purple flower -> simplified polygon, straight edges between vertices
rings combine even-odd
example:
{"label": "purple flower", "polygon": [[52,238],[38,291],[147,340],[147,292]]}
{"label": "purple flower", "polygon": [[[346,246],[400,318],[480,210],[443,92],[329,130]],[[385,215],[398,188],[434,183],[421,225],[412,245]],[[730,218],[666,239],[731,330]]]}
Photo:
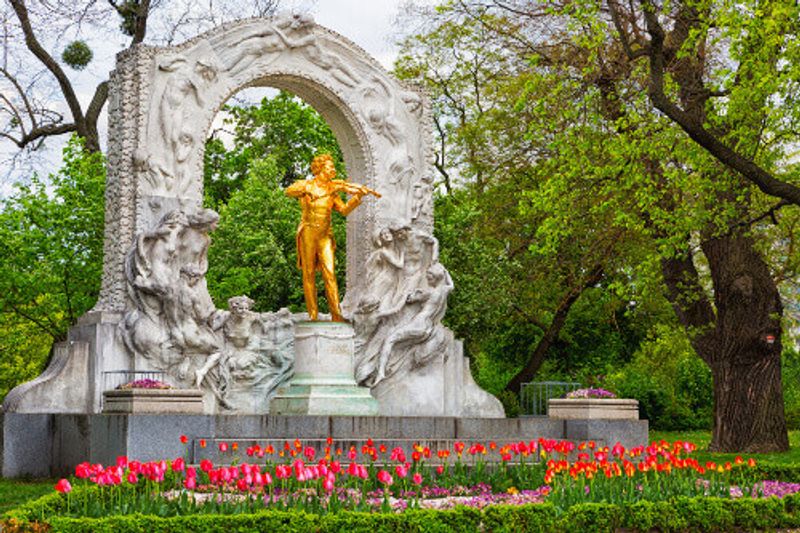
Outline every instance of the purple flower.
{"label": "purple flower", "polygon": [[163,382],[157,380],[146,378],[132,381],[121,385],[116,388],[118,389],[169,389],[173,387]]}
{"label": "purple flower", "polygon": [[613,393],[607,390],[600,388],[586,388],[584,389],[577,389],[566,394],[566,398],[570,399],[597,398],[616,398],[617,396]]}

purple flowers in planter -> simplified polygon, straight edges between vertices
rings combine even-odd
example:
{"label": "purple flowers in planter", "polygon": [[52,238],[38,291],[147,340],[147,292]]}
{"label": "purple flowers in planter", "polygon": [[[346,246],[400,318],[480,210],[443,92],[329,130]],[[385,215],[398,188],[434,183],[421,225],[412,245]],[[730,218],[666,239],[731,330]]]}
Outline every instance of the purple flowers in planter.
{"label": "purple flowers in planter", "polygon": [[586,388],[573,391],[566,394],[566,399],[578,399],[601,398],[616,398],[617,396],[613,393],[607,390],[600,388]]}
{"label": "purple flowers in planter", "polygon": [[132,381],[118,386],[117,389],[121,390],[134,389],[171,389],[171,386],[163,382],[152,379],[146,378]]}

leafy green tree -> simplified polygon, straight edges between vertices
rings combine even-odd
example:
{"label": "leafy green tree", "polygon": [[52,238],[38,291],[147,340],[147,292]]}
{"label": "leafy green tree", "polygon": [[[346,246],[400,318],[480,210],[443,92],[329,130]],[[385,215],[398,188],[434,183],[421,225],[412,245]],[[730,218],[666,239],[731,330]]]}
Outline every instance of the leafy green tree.
{"label": "leafy green tree", "polygon": [[[603,269],[606,285],[639,300],[653,299],[663,291],[696,352],[710,368],[715,387],[714,448],[722,450],[775,450],[787,447],[780,372],[782,308],[775,278],[769,267],[781,242],[761,240],[776,233],[768,224],[785,200],[775,205],[685,131],[652,108],[652,65],[635,61],[653,49],[632,53],[617,39],[620,23],[607,14],[620,6],[615,2],[504,2],[488,3],[459,0],[442,4],[424,35],[410,37],[399,69],[430,87],[436,99],[456,114],[466,109],[468,122],[480,123],[483,168],[493,168],[491,184],[518,184],[518,194],[506,196],[506,211],[488,202],[491,220],[508,212],[507,223],[529,237],[530,256],[570,263],[574,272],[592,272],[592,265]],[[766,24],[739,6],[708,11],[708,2],[675,2],[656,10],[670,31],[663,45],[670,50],[664,59],[668,96],[678,98],[684,111],[691,110],[695,124],[707,124],[730,145],[752,148],[749,156],[758,167],[791,179],[794,167],[779,166],[794,131],[777,110],[792,95],[791,68],[784,68],[796,51],[791,45],[777,46],[793,29],[786,28],[787,12],[774,1],[763,7],[779,14],[775,24]],[[440,49],[446,39],[462,39],[459,31],[447,28],[476,27],[487,44],[473,46],[468,68],[449,61],[448,69],[478,68],[482,76],[472,76],[478,97],[466,106],[457,89],[460,78],[436,63],[450,51]],[[599,244],[611,243],[601,261],[586,261],[587,254]],[[629,27],[641,20],[635,12],[622,20]],[[499,49],[506,69],[495,68]],[[443,137],[444,141],[464,142],[456,136]],[[709,33],[712,19],[718,34]]]}
{"label": "leafy green tree", "polygon": [[284,187],[309,174],[309,164],[314,155],[325,152],[332,154],[337,165],[337,172],[342,178],[346,177],[342,155],[335,137],[324,119],[312,108],[290,93],[281,91],[276,97],[262,99],[258,106],[227,106],[224,111],[229,115],[226,119],[226,127],[233,127],[232,147],[228,148],[220,137],[215,135],[206,143],[204,181],[206,204],[213,207],[226,203],[234,191],[241,188],[250,171],[252,163],[268,157],[274,160],[275,168],[281,172],[278,186]]}
{"label": "leafy green tree", "polygon": [[34,175],[29,185],[21,186],[5,201],[0,214],[0,324],[3,360],[0,364],[0,392],[34,375],[41,367],[53,342],[65,340],[68,328],[95,303],[99,289],[102,267],[103,229],[103,199],[105,172],[102,155],[85,153],[81,140],[73,139],[64,149],[64,162],[60,171],[45,180]]}

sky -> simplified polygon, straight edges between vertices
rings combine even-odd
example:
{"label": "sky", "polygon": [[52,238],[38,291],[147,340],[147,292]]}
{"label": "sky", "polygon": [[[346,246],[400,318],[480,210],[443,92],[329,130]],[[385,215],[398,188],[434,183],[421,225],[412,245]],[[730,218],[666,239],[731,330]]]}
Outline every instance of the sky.
{"label": "sky", "polygon": [[[281,0],[281,10],[309,12],[318,24],[334,30],[352,41],[374,57],[387,69],[391,69],[397,54],[396,41],[400,35],[397,18],[406,0]],[[87,68],[80,72],[67,70],[85,107],[89,103],[99,81],[107,78],[108,74],[114,67],[114,59],[117,52],[126,46],[127,39],[111,25],[111,31],[97,32],[87,25],[73,35],[52,36],[45,44],[54,56],[58,57],[65,44],[76,38],[87,40],[94,52],[94,58]],[[13,184],[18,181],[25,181],[32,171],[42,174],[53,172],[59,168],[61,160],[61,151],[68,135],[46,141],[46,148],[38,155],[15,170],[0,172],[0,198],[5,197],[13,191]],[[0,145],[0,160],[6,163],[10,154],[15,153],[15,146],[3,141]],[[107,119],[105,113],[100,120],[101,137],[104,147]],[[174,44],[182,43],[186,38],[176,38]],[[157,32],[158,28],[150,26],[148,32]],[[422,0],[428,4],[435,0]]]}

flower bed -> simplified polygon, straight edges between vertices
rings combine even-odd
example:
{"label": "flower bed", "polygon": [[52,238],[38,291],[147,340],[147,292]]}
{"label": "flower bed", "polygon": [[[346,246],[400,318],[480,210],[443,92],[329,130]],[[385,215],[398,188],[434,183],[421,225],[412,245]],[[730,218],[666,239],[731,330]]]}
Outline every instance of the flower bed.
{"label": "flower bed", "polygon": [[157,389],[159,390],[172,389],[172,386],[166,383],[152,379],[146,378],[142,379],[136,380],[122,384],[116,387],[116,390],[146,389],[150,390]]}
{"label": "flower bed", "polygon": [[[228,514],[260,516],[263,512],[306,511],[316,516],[357,512],[391,515],[472,508],[466,519],[486,524],[498,509],[516,508],[512,522],[530,514],[531,503],[554,525],[590,503],[603,504],[618,523],[627,523],[623,509],[685,500],[687,508],[712,504],[695,502],[732,502],[751,510],[755,502],[789,495],[796,502],[800,484],[760,480],[755,460],[740,458],[726,464],[700,463],[691,456],[695,445],[685,442],[660,442],[627,450],[619,444],[605,449],[589,442],[579,444],[542,439],[501,445],[494,443],[456,443],[452,449],[434,450],[417,445],[409,458],[401,449],[388,450],[368,443],[360,449],[339,450],[328,447],[322,457],[298,440],[278,448],[254,446],[247,449],[248,463],[217,465],[206,459],[196,466],[187,465],[183,458],[142,463],[121,456],[113,466],[83,463],[76,467],[75,478],[60,480],[52,497],[6,516],[6,528],[10,518],[76,524],[87,519],[105,520],[137,513],[162,518]],[[774,509],[777,524],[793,523],[795,502],[789,511],[782,503]],[[498,466],[483,460],[488,454],[499,454],[502,460]],[[238,442],[219,444],[221,452],[237,450]]]}

